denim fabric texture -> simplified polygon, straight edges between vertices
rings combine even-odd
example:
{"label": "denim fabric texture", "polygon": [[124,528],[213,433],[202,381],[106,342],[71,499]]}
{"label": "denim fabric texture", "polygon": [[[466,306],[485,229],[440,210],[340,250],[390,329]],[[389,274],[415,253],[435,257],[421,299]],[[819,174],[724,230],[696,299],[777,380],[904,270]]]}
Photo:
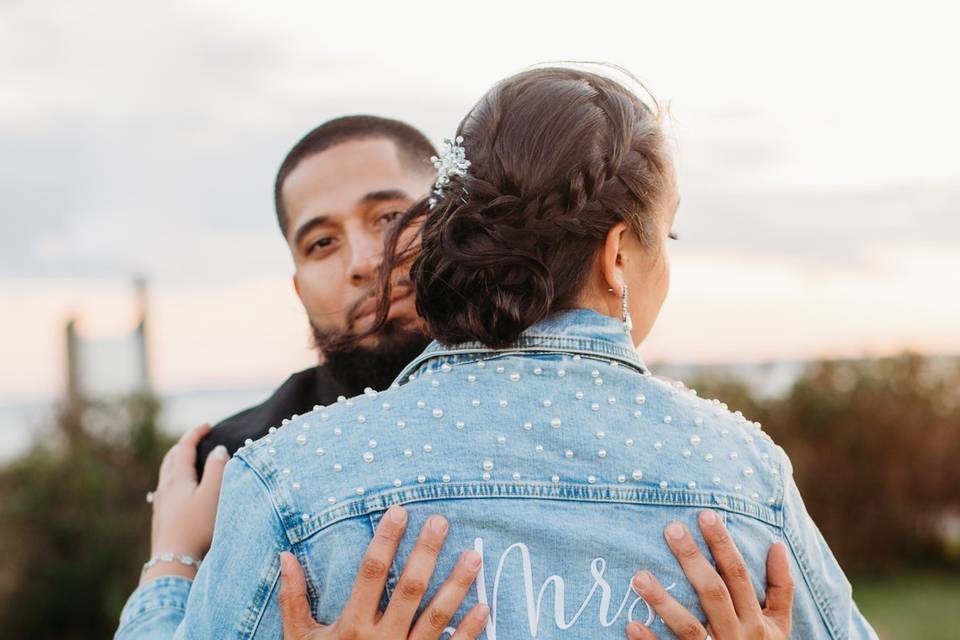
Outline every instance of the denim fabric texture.
{"label": "denim fabric texture", "polygon": [[649,568],[680,602],[704,619],[697,597],[663,539],[663,528],[674,519],[683,522],[706,550],[697,526],[698,512],[710,507],[724,519],[751,570],[758,598],[764,594],[766,555],[772,542],[787,542],[796,586],[794,638],[876,638],[852,601],[850,585],[804,507],[787,456],[754,422],[716,401],[701,398],[682,384],[651,376],[618,321],[585,309],[557,314],[530,328],[512,348],[493,351],[479,344],[431,345],[387,391],[366,393],[285,421],[267,436],[242,448],[227,466],[212,547],[187,595],[183,580],[158,579],[139,588],[127,601],[117,638],[280,638],[278,553],[291,550],[305,567],[312,610],[320,622],[333,622],[346,601],[364,550],[387,507],[403,504],[409,514],[408,533],[390,573],[383,602],[388,600],[421,525],[435,512],[448,517],[451,526],[426,603],[464,549],[476,549],[484,559],[480,575],[452,625],[479,600],[492,609],[484,639],[621,639],[630,620],[645,622],[662,638],[674,637],[646,603],[630,589],[630,579],[638,569]]}

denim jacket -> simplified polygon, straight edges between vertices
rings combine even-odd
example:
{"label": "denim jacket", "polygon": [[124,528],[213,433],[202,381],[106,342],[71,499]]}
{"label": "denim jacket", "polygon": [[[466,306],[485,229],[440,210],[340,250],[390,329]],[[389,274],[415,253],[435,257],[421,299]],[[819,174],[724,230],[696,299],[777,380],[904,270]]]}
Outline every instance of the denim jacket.
{"label": "denim jacket", "polygon": [[678,384],[650,375],[618,321],[584,309],[560,313],[529,329],[513,347],[494,351],[476,343],[446,347],[435,343],[410,364],[390,390],[366,393],[292,418],[260,440],[243,447],[226,467],[212,546],[194,582],[175,577],[156,579],[136,589],[124,608],[116,638],[281,638],[278,603],[280,551],[291,550],[304,567],[312,610],[319,622],[333,622],[347,599],[361,558],[382,515],[392,505],[404,505],[409,514],[408,532],[389,575],[383,603],[389,599],[420,526],[433,512],[445,515],[452,525],[425,603],[465,548],[476,549],[484,559],[481,572],[451,626],[478,601],[490,606],[486,640],[533,638],[623,638],[626,624],[634,619],[650,625],[660,638],[674,637],[652,610],[629,586],[636,570],[649,568],[679,601],[705,620],[698,598],[665,543],[662,531],[671,520],[683,521],[705,549],[695,518],[705,507],[720,513],[748,564],[760,599],[765,590],[765,559],[771,543],[783,540],[789,548],[795,582],[794,638],[876,638],[851,598],[851,587],[803,505],[786,454],[752,421]]}

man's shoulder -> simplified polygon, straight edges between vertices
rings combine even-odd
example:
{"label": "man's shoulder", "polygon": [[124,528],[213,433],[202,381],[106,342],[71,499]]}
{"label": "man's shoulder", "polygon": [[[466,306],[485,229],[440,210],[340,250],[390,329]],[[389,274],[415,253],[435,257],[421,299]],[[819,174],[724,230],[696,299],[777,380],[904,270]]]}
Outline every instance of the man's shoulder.
{"label": "man's shoulder", "polygon": [[[249,426],[251,422],[258,422],[264,419],[273,422],[278,422],[293,413],[306,402],[318,403],[318,384],[324,373],[322,366],[316,366],[293,374],[275,390],[269,397],[259,404],[252,406],[222,420],[214,426],[214,431],[222,429],[229,430],[242,429]],[[266,432],[270,424],[263,424],[256,426]]]}
{"label": "man's shoulder", "polygon": [[224,445],[232,456],[248,440],[256,440],[264,436],[270,427],[279,425],[284,418],[311,410],[315,404],[325,404],[331,402],[341,390],[321,364],[293,374],[264,401],[230,416],[218,422],[198,445],[197,470],[201,474],[206,456],[218,445]]}

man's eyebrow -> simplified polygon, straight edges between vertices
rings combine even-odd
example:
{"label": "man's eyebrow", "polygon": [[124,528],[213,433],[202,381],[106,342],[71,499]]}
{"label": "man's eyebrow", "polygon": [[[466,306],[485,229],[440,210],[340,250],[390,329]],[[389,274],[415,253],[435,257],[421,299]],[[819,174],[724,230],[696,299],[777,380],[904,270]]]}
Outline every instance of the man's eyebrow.
{"label": "man's eyebrow", "polygon": [[319,215],[311,218],[302,224],[295,232],[293,240],[294,240],[294,246],[298,246],[302,240],[310,231],[319,226],[326,225],[329,221],[329,216],[325,215]]}
{"label": "man's eyebrow", "polygon": [[412,199],[408,193],[401,189],[387,189],[369,192],[359,199],[359,204],[367,204],[391,200],[405,199],[408,200]]}
{"label": "man's eyebrow", "polygon": [[[358,200],[358,204],[368,204],[392,200],[412,200],[411,196],[405,191],[401,189],[383,189],[369,192],[365,194]],[[300,226],[295,232],[293,238],[296,247],[308,233],[317,227],[327,224],[330,220],[330,216],[326,215],[319,215],[309,219]]]}

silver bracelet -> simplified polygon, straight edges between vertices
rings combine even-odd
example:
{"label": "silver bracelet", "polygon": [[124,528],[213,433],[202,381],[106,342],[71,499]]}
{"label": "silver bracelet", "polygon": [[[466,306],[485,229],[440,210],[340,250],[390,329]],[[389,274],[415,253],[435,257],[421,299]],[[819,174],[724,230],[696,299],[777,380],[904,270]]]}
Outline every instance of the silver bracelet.
{"label": "silver bracelet", "polygon": [[170,562],[178,562],[186,566],[193,567],[199,571],[201,560],[196,560],[191,556],[186,554],[180,555],[168,552],[161,554],[150,559],[143,565],[141,575],[158,564]]}

